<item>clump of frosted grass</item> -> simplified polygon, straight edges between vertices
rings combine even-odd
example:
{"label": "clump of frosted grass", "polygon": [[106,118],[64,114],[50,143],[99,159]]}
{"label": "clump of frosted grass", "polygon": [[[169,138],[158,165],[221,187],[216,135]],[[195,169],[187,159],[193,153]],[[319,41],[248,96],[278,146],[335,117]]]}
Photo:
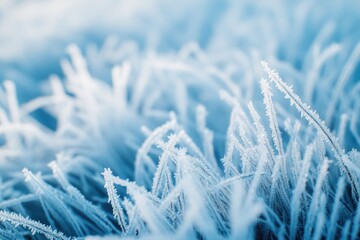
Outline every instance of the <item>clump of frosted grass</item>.
{"label": "clump of frosted grass", "polygon": [[[22,90],[22,82],[4,81],[0,99],[0,181],[0,237],[6,239],[67,239],[71,238],[106,239],[128,238],[175,239],[358,239],[360,211],[359,203],[360,147],[359,124],[360,103],[359,66],[359,31],[356,25],[359,19],[354,2],[328,3],[299,2],[285,3],[242,2],[194,3],[186,1],[179,3],[177,15],[158,14],[168,5],[160,0],[149,9],[136,2],[132,5],[133,13],[145,12],[143,16],[150,16],[149,31],[144,33],[145,23],[137,22],[114,29],[109,25],[109,30],[126,34],[130,30],[140,34],[122,42],[110,37],[102,47],[83,50],[74,44],[67,48],[68,57],[60,61],[61,73],[54,74],[44,83],[43,94],[26,101],[22,98],[34,90]],[[12,65],[0,62],[6,71],[1,76],[12,77],[14,81],[21,75],[30,74],[20,66],[14,73]],[[93,22],[91,15],[84,20],[83,27],[92,26]],[[68,29],[81,35],[83,28],[74,26]],[[160,15],[169,21],[162,25],[155,17]],[[170,24],[189,23],[180,30]],[[328,7],[319,16],[311,11]],[[14,53],[11,61],[21,61]],[[27,4],[21,3],[20,9],[26,9]],[[130,15],[128,19],[135,19],[138,14]],[[82,49],[85,42],[77,41]],[[46,32],[55,37],[57,32]]]}

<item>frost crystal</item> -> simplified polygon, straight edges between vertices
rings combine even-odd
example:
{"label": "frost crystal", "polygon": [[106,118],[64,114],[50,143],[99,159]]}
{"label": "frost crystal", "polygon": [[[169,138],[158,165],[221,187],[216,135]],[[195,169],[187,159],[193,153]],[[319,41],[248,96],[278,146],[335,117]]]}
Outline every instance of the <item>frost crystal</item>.
{"label": "frost crystal", "polygon": [[360,54],[359,1],[291,1],[279,0],[272,2],[261,0],[220,1],[188,0],[174,2],[159,0],[150,2],[140,0],[126,1],[105,0],[101,1],[12,1],[4,0],[0,9],[0,239],[283,239],[358,239],[360,235],[360,75],[359,66]]}

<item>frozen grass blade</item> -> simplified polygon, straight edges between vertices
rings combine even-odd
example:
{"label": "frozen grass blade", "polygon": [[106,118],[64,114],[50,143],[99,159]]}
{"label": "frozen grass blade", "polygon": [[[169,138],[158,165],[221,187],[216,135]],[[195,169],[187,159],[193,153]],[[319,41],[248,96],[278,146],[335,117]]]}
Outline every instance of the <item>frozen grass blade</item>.
{"label": "frozen grass blade", "polygon": [[266,62],[262,61],[261,63],[265,72],[269,75],[270,80],[274,82],[278,89],[286,95],[284,96],[290,100],[290,104],[295,106],[300,113],[309,123],[313,125],[324,138],[326,142],[330,144],[340,165],[340,171],[346,175],[348,181],[352,187],[353,198],[354,198],[356,202],[359,197],[359,192],[360,188],[356,175],[355,177],[348,167],[344,162],[344,158],[348,158],[347,157],[344,150],[339,144],[337,139],[331,132],[325,124],[325,122],[321,120],[318,114],[314,111],[306,104],[304,104],[301,100],[286,83],[282,81],[277,72],[271,70]]}
{"label": "frozen grass blade", "polygon": [[296,187],[294,189],[291,201],[291,212],[290,235],[290,239],[294,239],[296,238],[299,215],[301,214],[302,207],[301,203],[302,199],[302,196],[304,193],[308,176],[309,169],[310,169],[313,150],[313,146],[309,145],[306,150],[305,156],[304,157],[303,164]]}
{"label": "frozen grass blade", "polygon": [[55,240],[59,239],[64,240],[70,239],[67,237],[62,233],[52,229],[51,227],[47,226],[44,225],[40,223],[24,217],[20,215],[14,213],[10,213],[5,211],[0,210],[0,220],[4,222],[4,221],[8,221],[12,224],[16,226],[16,227],[20,225],[26,228],[30,229],[31,233],[33,234],[38,233],[42,234],[46,237],[51,240]]}
{"label": "frozen grass blade", "polygon": [[103,175],[104,175],[105,183],[105,187],[107,191],[109,200],[107,200],[111,203],[113,210],[113,214],[119,225],[122,232],[126,232],[126,225],[124,213],[119,201],[118,197],[117,192],[114,186],[114,182],[112,172],[110,169],[105,169]]}
{"label": "frozen grass blade", "polygon": [[340,178],[338,182],[337,187],[336,193],[334,201],[332,208],[330,220],[328,228],[329,233],[328,234],[328,239],[332,240],[335,238],[337,231],[337,222],[338,220],[341,202],[341,199],[344,193],[345,187],[345,183],[344,178]]}

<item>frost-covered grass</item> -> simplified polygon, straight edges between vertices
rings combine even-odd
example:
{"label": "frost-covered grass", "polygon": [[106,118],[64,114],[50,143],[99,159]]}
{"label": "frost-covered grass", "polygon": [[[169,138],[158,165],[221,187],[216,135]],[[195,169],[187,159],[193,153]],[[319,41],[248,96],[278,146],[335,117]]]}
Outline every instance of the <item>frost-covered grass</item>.
{"label": "frost-covered grass", "polygon": [[[303,1],[299,2],[225,1],[211,3],[186,1],[170,4],[160,0],[150,7],[134,0],[129,10],[115,10],[127,5],[106,0],[100,9],[114,15],[114,20],[127,19],[128,24],[117,24],[107,19],[98,19],[104,29],[95,24],[97,3],[78,25],[65,25],[65,37],[48,27],[38,29],[29,23],[18,21],[29,29],[43,33],[44,45],[35,50],[23,48],[32,38],[16,39],[19,33],[2,26],[0,32],[6,37],[1,41],[0,50],[10,47],[0,58],[1,76],[5,79],[0,92],[0,239],[66,239],[71,238],[104,239],[133,238],[158,239],[358,239],[360,231],[360,68],[359,2],[355,1]],[[45,13],[27,2],[19,2],[19,12],[0,10],[7,26],[13,24],[15,17],[29,11],[30,19],[43,17],[58,27],[64,13],[75,7],[85,6],[86,2],[49,1],[52,11]],[[67,47],[67,56],[60,61],[61,70],[44,81],[35,73],[40,63],[25,60],[38,51],[41,59],[49,58],[49,65],[57,56],[58,49],[70,41],[78,42]],[[98,35],[117,34],[121,41],[111,36],[102,46],[86,45],[95,39],[85,40],[91,26]],[[54,69],[42,62],[40,75]],[[68,18],[75,22],[78,11],[70,11]],[[12,3],[6,2],[9,9],[15,8]],[[143,16],[145,21],[135,20]]]}

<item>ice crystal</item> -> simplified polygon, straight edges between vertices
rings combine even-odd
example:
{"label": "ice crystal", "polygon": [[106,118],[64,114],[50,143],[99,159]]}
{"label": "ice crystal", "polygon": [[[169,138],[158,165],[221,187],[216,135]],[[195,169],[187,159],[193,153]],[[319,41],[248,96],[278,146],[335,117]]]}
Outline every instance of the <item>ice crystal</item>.
{"label": "ice crystal", "polygon": [[153,2],[104,0],[91,4],[87,1],[3,1],[0,10],[0,75],[2,86],[0,90],[0,239],[7,239],[306,239],[358,239],[360,232],[360,84],[359,80],[360,40],[358,1],[223,1],[192,1],[170,2],[159,0]]}

